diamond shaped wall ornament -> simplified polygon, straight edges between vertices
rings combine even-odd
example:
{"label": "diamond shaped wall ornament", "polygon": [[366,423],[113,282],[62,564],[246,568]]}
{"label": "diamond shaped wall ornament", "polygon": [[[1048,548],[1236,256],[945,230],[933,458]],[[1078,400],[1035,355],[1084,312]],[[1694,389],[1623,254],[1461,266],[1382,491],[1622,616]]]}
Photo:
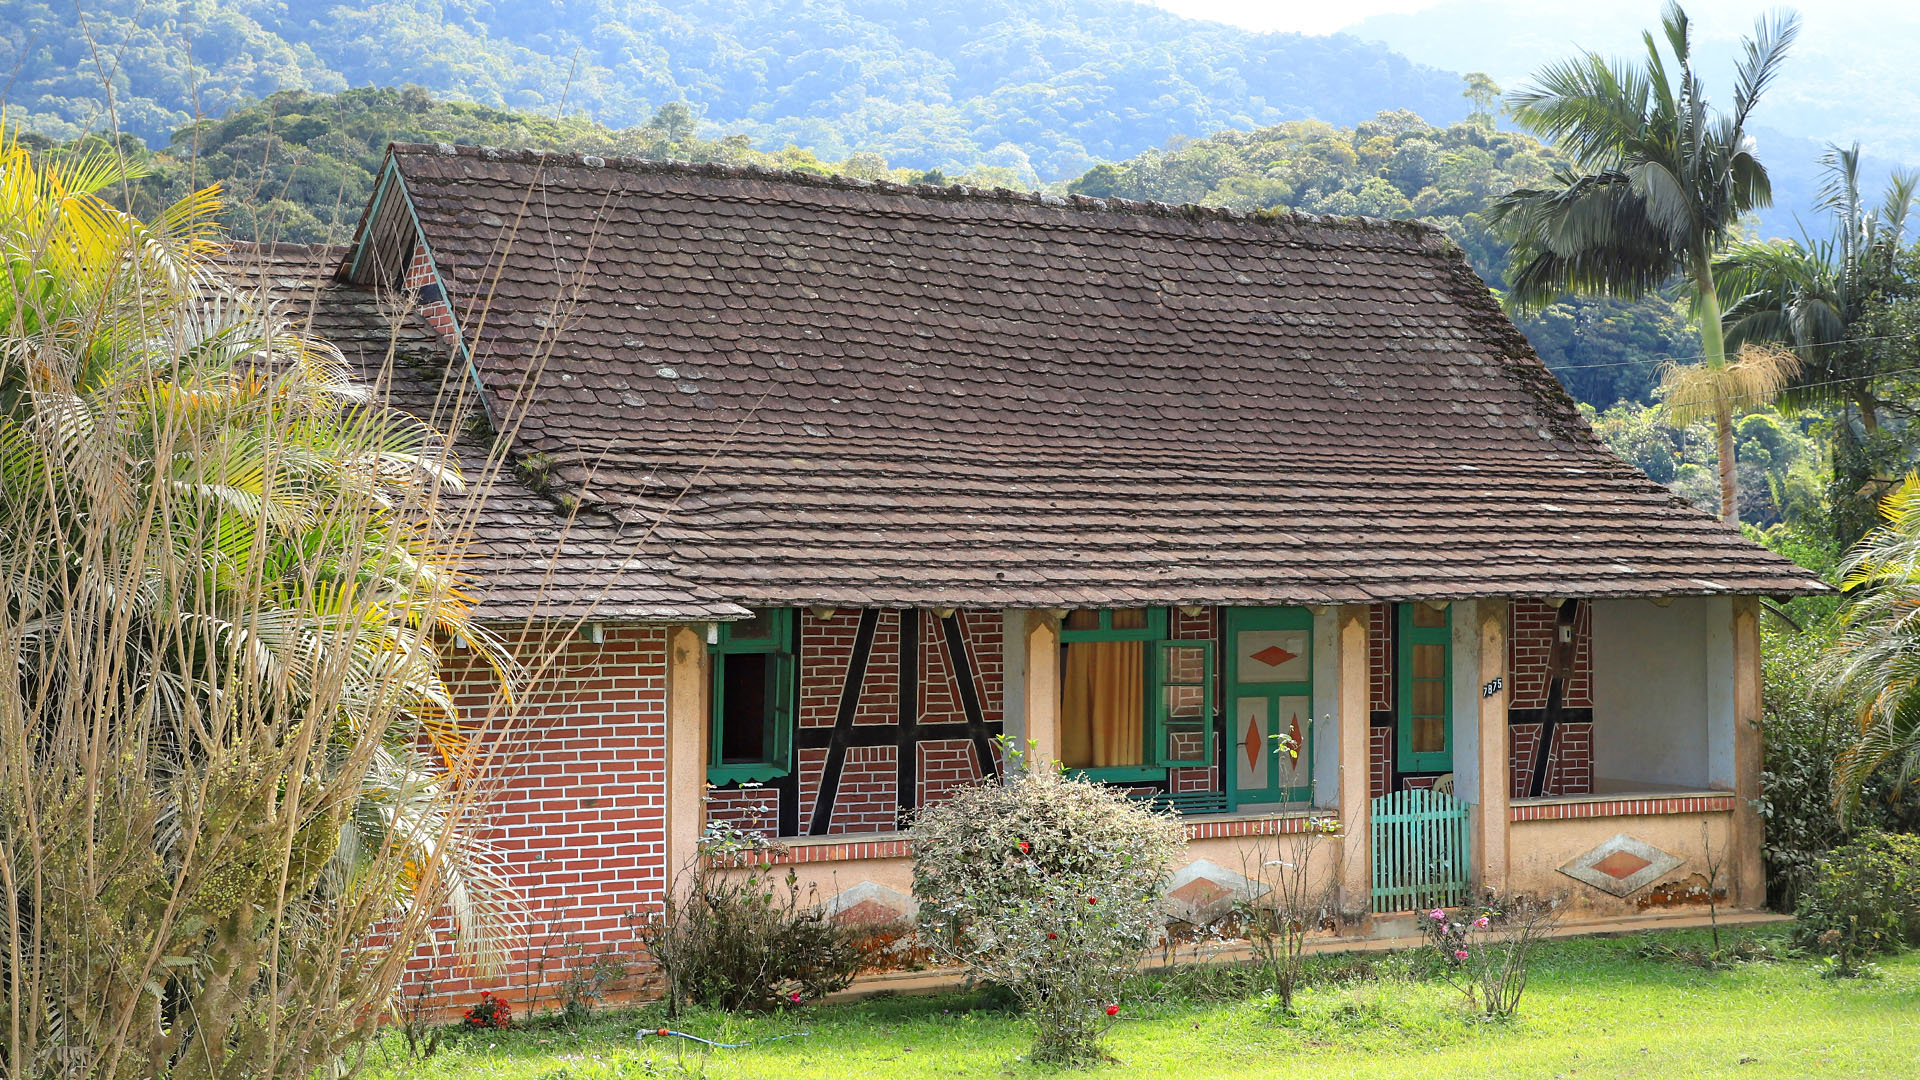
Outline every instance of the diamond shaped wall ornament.
{"label": "diamond shaped wall ornament", "polygon": [[1558,871],[1615,896],[1625,897],[1654,882],[1683,864],[1685,860],[1628,835],[1621,833],[1559,867]]}
{"label": "diamond shaped wall ornament", "polygon": [[1243,899],[1256,899],[1268,892],[1268,887],[1237,872],[1207,860],[1201,859],[1188,864],[1171,877],[1163,894],[1162,909],[1167,915],[1179,921],[1200,925],[1204,925],[1232,913],[1237,902]]}
{"label": "diamond shaped wall ornament", "polygon": [[1277,667],[1295,658],[1297,654],[1289,651],[1277,645],[1271,645],[1251,654],[1251,658],[1270,667]]}
{"label": "diamond shaped wall ornament", "polygon": [[1258,722],[1250,719],[1247,726],[1243,744],[1250,769],[1257,768],[1262,754],[1265,748]]}

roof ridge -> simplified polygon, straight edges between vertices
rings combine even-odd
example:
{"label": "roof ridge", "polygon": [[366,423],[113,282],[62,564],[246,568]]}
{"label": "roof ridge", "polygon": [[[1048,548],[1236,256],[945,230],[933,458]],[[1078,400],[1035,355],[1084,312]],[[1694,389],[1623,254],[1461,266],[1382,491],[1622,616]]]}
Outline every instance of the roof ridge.
{"label": "roof ridge", "polygon": [[774,182],[827,189],[860,191],[967,202],[1032,205],[1085,212],[1182,219],[1191,222],[1214,221],[1292,228],[1318,226],[1346,231],[1395,233],[1429,245],[1448,242],[1442,229],[1420,220],[1313,214],[1290,210],[1239,211],[1228,207],[1023,191],[999,187],[988,189],[965,185],[908,184],[753,165],[734,165],[620,155],[607,156],[532,148],[512,149],[464,144],[395,142],[388,145],[390,155],[427,155],[469,157],[498,162],[601,168],[625,172],[655,173]]}

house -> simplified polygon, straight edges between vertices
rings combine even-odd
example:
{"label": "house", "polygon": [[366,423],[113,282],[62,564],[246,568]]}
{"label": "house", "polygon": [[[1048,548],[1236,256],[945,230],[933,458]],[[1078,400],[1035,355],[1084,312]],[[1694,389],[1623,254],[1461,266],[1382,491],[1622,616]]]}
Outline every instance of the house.
{"label": "house", "polygon": [[1692,890],[1715,885],[1735,909],[1761,905],[1759,600],[1820,590],[1812,576],[1675,498],[1605,449],[1451,242],[1425,225],[1228,211],[463,147],[393,146],[353,243],[345,249],[261,249],[276,281],[310,281],[313,322],[408,407],[462,430],[477,464],[494,436],[509,438],[514,469],[474,511],[480,611],[510,635],[566,635],[562,662],[531,693],[521,727],[524,748],[493,819],[546,942],[625,948],[628,914],[655,906],[714,821],[786,841],[780,856],[849,919],[910,912],[909,817],[959,784],[1003,770],[998,735],[1185,815],[1191,842],[1170,903],[1196,919],[1239,886],[1249,844],[1287,842],[1313,815],[1342,823],[1326,865],[1356,935],[1384,914],[1460,896],[1468,885],[1568,894],[1575,919],[1658,918]]}

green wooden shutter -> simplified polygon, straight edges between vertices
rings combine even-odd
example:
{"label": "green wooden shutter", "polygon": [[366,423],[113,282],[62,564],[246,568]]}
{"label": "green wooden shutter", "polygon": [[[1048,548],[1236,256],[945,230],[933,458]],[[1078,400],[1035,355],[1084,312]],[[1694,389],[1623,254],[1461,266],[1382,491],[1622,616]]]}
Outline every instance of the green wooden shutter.
{"label": "green wooden shutter", "polygon": [[1163,641],[1156,643],[1154,718],[1157,744],[1156,763],[1162,766],[1205,766],[1213,763],[1213,645],[1211,641]]}
{"label": "green wooden shutter", "polygon": [[768,655],[764,739],[767,763],[779,771],[777,775],[784,775],[790,767],[792,742],[795,725],[793,704],[795,695],[793,681],[795,666],[793,653],[777,652]]}

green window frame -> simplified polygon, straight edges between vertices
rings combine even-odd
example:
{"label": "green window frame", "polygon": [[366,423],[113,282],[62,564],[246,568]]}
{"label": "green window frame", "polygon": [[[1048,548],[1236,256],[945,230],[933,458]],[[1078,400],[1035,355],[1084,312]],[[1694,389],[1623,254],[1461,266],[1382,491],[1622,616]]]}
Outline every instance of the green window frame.
{"label": "green window frame", "polygon": [[[1213,648],[1211,640],[1176,640],[1169,638],[1170,614],[1166,607],[1149,607],[1144,610],[1144,627],[1114,627],[1115,609],[1096,609],[1098,626],[1071,630],[1062,622],[1059,638],[1063,652],[1066,645],[1084,642],[1141,642],[1146,647],[1141,758],[1140,765],[1077,767],[1073,774],[1109,783],[1145,782],[1165,779],[1169,767],[1185,767],[1210,763],[1214,744],[1212,716],[1213,696]],[[1192,714],[1191,681],[1175,682],[1171,698],[1164,677],[1169,663],[1177,660],[1176,650],[1200,647],[1207,677],[1202,680],[1200,706],[1206,718],[1198,724]],[[1170,751],[1171,731],[1203,731],[1202,757],[1189,759]],[[1193,661],[1189,660],[1175,669],[1184,672]]]}
{"label": "green window frame", "polygon": [[[1397,610],[1395,652],[1398,769],[1403,772],[1447,772],[1453,769],[1453,671],[1451,607],[1438,610],[1438,625],[1416,625],[1421,609],[1434,614],[1434,609],[1423,604],[1400,604]],[[1430,743],[1417,750],[1419,729],[1438,721],[1440,747],[1434,750]],[[1439,674],[1418,671],[1418,659],[1436,655],[1431,650],[1438,647]],[[1421,708],[1422,697],[1430,700],[1436,686],[1440,695],[1437,711],[1431,705]]]}
{"label": "green window frame", "polygon": [[[707,778],[713,784],[764,782],[788,775],[791,770],[792,743],[795,725],[794,706],[796,698],[795,612],[791,609],[758,610],[753,619],[719,625],[715,642],[709,646],[712,671],[710,729]],[[729,711],[728,696],[730,663],[734,674],[750,677],[751,668],[759,668],[759,702],[733,718],[737,723],[758,722],[761,731],[757,740],[749,733],[746,741],[757,745],[756,753],[727,756]]]}
{"label": "green window frame", "polygon": [[1167,608],[1145,608],[1146,626],[1137,628],[1113,628],[1114,609],[1097,609],[1098,629],[1067,629],[1063,624],[1059,640],[1063,643],[1105,641],[1136,641],[1155,642],[1168,639],[1169,614]]}

